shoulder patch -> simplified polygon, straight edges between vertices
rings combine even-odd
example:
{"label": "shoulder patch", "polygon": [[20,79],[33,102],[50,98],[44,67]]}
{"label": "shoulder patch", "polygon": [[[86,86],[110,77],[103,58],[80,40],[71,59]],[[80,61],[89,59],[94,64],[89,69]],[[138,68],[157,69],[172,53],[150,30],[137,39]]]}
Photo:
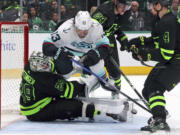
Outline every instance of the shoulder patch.
{"label": "shoulder patch", "polygon": [[107,19],[108,18],[104,16],[101,12],[98,12],[94,14],[93,17],[95,19],[101,24],[103,24]]}

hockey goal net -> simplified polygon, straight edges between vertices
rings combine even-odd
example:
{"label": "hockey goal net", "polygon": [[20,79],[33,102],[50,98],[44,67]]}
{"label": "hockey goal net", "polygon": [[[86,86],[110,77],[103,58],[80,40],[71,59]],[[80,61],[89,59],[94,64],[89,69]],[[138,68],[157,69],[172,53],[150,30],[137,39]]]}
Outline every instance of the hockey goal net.
{"label": "hockey goal net", "polygon": [[17,113],[19,110],[19,87],[21,79],[21,74],[25,64],[27,63],[28,59],[28,24],[23,22],[0,22],[0,87],[0,112],[1,128],[3,125],[3,121],[7,121],[7,117],[3,117],[3,115],[11,114],[15,112]]}

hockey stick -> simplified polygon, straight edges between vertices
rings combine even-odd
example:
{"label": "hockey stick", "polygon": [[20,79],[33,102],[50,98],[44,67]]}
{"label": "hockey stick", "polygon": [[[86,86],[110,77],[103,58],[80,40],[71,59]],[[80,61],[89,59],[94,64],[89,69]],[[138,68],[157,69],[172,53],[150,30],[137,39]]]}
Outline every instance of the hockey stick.
{"label": "hockey stick", "polygon": [[103,78],[100,77],[96,74],[88,69],[82,65],[80,65],[82,64],[77,61],[71,58],[72,63],[73,62],[82,68],[82,69],[91,74],[98,78],[98,80],[99,80],[111,88],[113,89],[106,89],[106,90],[118,93],[120,91],[116,89],[114,89],[114,86],[109,83],[110,84],[107,84],[107,80],[106,82]]}
{"label": "hockey stick", "polygon": [[151,111],[142,105],[140,104],[136,101],[124,93],[118,90],[117,88],[106,81],[93,72],[88,69],[82,65],[77,61],[71,58],[70,60],[82,68],[82,69],[91,74],[98,78],[98,80],[104,83],[108,86],[109,86],[115,90],[112,92],[116,92],[122,94],[122,95],[130,100],[143,109],[150,113],[151,113]]}
{"label": "hockey stick", "polygon": [[121,75],[122,73],[122,75],[128,83],[130,86],[135,92],[138,96],[143,102],[146,106],[148,109],[149,107],[149,106],[145,100],[140,94],[130,81],[127,77],[119,67],[115,60],[111,57],[110,58],[111,62],[112,62],[119,72]]}
{"label": "hockey stick", "polygon": [[167,68],[164,66],[159,66],[155,67],[147,64],[143,61],[141,57],[138,53],[136,49],[135,45],[133,45],[130,50],[136,54],[138,59],[139,59],[140,63],[145,66],[148,67],[153,67],[158,69],[163,68]]}

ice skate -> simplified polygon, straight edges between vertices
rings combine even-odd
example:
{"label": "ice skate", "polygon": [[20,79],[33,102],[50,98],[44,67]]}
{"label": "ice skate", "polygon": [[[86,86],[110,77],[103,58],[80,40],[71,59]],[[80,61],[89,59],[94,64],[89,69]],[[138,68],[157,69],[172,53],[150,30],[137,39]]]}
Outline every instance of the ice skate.
{"label": "ice skate", "polygon": [[158,130],[170,131],[170,127],[169,126],[166,122],[165,119],[159,118],[153,118],[152,120],[152,117],[150,122],[148,119],[149,124],[148,125],[141,128],[141,131],[145,131],[156,132]]}

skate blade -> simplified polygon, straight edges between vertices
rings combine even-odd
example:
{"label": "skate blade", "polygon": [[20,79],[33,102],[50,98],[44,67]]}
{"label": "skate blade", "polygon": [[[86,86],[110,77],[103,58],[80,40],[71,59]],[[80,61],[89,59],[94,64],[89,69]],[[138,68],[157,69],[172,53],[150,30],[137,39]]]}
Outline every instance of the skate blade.
{"label": "skate blade", "polygon": [[170,132],[171,131],[159,130],[154,132],[146,131],[141,131],[142,133],[140,134],[145,135],[171,135]]}

